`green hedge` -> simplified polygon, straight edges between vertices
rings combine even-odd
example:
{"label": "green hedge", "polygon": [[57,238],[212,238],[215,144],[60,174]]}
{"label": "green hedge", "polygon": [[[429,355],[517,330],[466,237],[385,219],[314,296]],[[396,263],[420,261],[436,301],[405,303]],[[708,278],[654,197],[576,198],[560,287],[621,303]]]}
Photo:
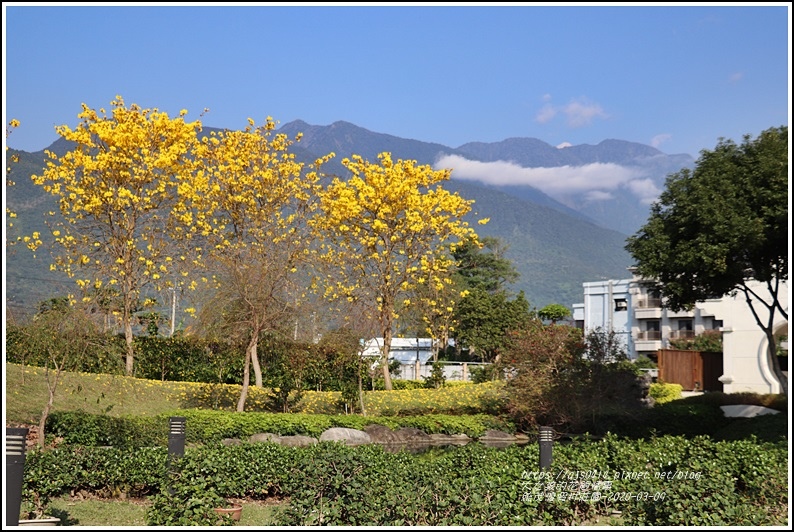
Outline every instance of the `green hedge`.
{"label": "green hedge", "polygon": [[510,422],[497,417],[484,414],[456,416],[451,415],[389,416],[328,415],[316,414],[282,414],[251,412],[241,413],[205,410],[177,410],[166,415],[152,416],[125,416],[117,417],[79,412],[55,412],[49,416],[46,428],[47,439],[62,438],[65,443],[93,446],[110,446],[126,448],[168,445],[169,418],[175,416],[186,418],[186,442],[196,444],[207,444],[216,443],[226,438],[236,438],[247,440],[252,434],[268,432],[284,435],[302,435],[317,437],[328,428],[337,427],[361,429],[370,424],[380,424],[391,428],[412,427],[420,429],[429,434],[465,434],[475,439],[490,429],[514,432],[516,427]]}
{"label": "green hedge", "polygon": [[540,472],[538,445],[513,446],[501,450],[474,443],[444,453],[420,458],[405,452],[390,453],[377,445],[347,447],[331,441],[304,448],[292,448],[269,443],[188,447],[183,457],[169,459],[165,448],[127,450],[73,446],[28,452],[23,489],[24,501],[71,493],[117,493],[152,497],[153,504],[147,516],[148,524],[205,524],[218,498],[265,499],[276,496],[288,496],[288,502],[276,510],[273,524],[280,526],[543,526],[586,525],[620,511],[619,524],[629,526],[778,526],[786,523],[788,506],[788,444],[762,442],[752,439],[730,442],[703,437],[666,436],[647,440],[629,440],[610,435],[599,441],[579,441],[554,447],[551,468]]}

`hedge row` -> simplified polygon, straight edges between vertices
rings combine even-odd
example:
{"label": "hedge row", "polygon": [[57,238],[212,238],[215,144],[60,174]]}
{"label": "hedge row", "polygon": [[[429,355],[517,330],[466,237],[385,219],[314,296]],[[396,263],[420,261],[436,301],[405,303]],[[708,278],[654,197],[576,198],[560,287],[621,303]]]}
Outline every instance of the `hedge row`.
{"label": "hedge row", "polygon": [[35,451],[28,453],[23,490],[25,501],[73,492],[118,493],[153,497],[147,524],[213,524],[211,508],[219,499],[288,496],[290,501],[275,511],[274,526],[473,526],[591,525],[595,519],[621,512],[620,525],[744,526],[777,525],[786,523],[788,503],[787,443],[762,443],[753,439],[733,442],[671,436],[633,441],[609,435],[601,441],[579,441],[554,447],[551,468],[539,471],[539,451],[536,443],[499,450],[473,443],[438,456],[418,458],[407,453],[389,453],[376,444],[350,448],[330,441],[306,448],[291,448],[269,443],[188,447],[183,457],[170,460],[164,447],[130,450],[65,446],[49,451]]}
{"label": "hedge row", "polygon": [[110,446],[122,448],[146,447],[155,445],[167,446],[169,434],[169,418],[174,417],[184,417],[186,424],[185,441],[192,444],[208,444],[217,443],[226,438],[248,439],[252,434],[268,432],[283,435],[301,435],[317,437],[330,427],[339,427],[361,429],[370,424],[379,424],[395,429],[406,427],[418,428],[429,434],[465,434],[475,439],[490,429],[514,432],[516,427],[510,422],[499,417],[483,414],[469,415],[373,416],[305,414],[281,414],[254,412],[229,412],[206,410],[178,410],[166,415],[150,416],[122,416],[118,417],[80,412],[55,412],[49,416],[45,432],[49,440],[60,437],[64,443],[91,446]]}

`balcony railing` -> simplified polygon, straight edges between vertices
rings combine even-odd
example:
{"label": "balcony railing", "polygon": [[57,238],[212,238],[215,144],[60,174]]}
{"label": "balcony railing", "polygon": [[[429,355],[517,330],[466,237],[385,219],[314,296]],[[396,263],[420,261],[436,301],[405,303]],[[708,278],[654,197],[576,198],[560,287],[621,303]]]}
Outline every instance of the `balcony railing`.
{"label": "balcony railing", "polygon": [[661,308],[662,302],[660,298],[639,298],[637,301],[637,308]]}
{"label": "balcony railing", "polygon": [[694,338],[696,333],[692,330],[671,330],[670,333],[670,338],[675,339]]}
{"label": "balcony railing", "polygon": [[640,331],[637,335],[637,340],[644,341],[642,340],[649,341],[661,341],[661,331]]}

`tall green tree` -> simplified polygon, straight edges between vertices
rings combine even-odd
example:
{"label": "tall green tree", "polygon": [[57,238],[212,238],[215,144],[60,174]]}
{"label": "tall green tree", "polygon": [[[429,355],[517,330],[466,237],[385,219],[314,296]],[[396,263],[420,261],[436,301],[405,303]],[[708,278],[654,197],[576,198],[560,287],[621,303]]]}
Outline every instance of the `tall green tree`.
{"label": "tall green tree", "polygon": [[783,393],[787,393],[787,377],[781,370],[776,351],[774,331],[778,315],[788,321],[788,144],[788,127],[781,126],[764,130],[756,139],[746,134],[741,144],[721,138],[714,150],[703,150],[693,170],[684,169],[667,177],[665,190],[652,206],[648,221],[638,232],[627,240],[626,248],[636,261],[637,274],[655,283],[666,307],[676,310],[691,308],[697,301],[742,293],[758,325],[764,332],[768,341],[766,360],[780,383]]}
{"label": "tall green tree", "polygon": [[466,294],[455,307],[454,319],[456,326],[453,336],[459,349],[468,348],[469,353],[484,361],[495,361],[506,342],[506,332],[523,324],[530,316],[529,303],[522,292],[512,298],[507,289],[507,285],[517,280],[519,274],[510,261],[504,255],[508,245],[496,237],[482,237],[482,243],[467,241],[456,248],[453,254],[456,264],[454,279],[460,293]]}
{"label": "tall green tree", "polygon": [[453,255],[457,263],[456,276],[469,290],[481,288],[489,293],[493,293],[504,289],[505,285],[515,282],[520,275],[510,260],[504,257],[508,247],[503,241],[496,237],[481,237],[479,242],[471,240],[467,240],[457,247]]}

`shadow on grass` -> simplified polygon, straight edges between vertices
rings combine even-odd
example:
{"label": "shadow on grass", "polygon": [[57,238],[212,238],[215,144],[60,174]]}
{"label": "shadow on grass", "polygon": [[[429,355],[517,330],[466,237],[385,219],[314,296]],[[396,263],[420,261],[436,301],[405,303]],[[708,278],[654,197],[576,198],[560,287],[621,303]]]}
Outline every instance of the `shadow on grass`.
{"label": "shadow on grass", "polygon": [[[710,393],[679,399],[644,410],[630,416],[601,417],[591,427],[590,434],[602,436],[608,432],[620,436],[636,439],[667,435],[691,437],[702,435],[710,436],[713,440],[730,441],[755,438],[759,441],[776,442],[788,439],[788,427],[787,404],[785,396],[778,396],[751,394],[733,394]],[[751,404],[779,410],[778,414],[763,415],[750,418],[735,418],[725,417],[720,406],[733,404]]]}

